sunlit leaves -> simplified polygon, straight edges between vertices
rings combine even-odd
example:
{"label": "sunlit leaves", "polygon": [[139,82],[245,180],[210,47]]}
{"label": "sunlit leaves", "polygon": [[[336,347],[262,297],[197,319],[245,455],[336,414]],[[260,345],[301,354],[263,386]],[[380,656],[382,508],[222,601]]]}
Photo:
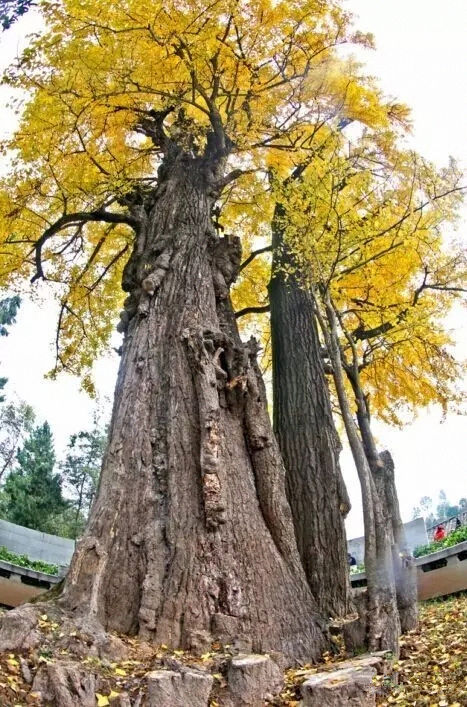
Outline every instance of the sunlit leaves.
{"label": "sunlit leaves", "polygon": [[[440,265],[440,225],[454,216],[457,194],[439,200],[437,196],[459,178],[453,163],[442,173],[397,146],[398,134],[408,127],[408,108],[385,97],[354,59],[342,59],[336,47],[351,41],[370,46],[372,38],[353,31],[349,17],[337,3],[320,0],[224,0],[204,5],[195,0],[154,2],[127,0],[118,3],[68,0],[40,3],[48,27],[44,36],[34,38],[17,63],[6,72],[4,82],[28,95],[17,133],[1,147],[10,158],[10,169],[0,186],[0,286],[18,286],[37,272],[36,243],[62,216],[102,211],[124,213],[130,194],[156,188],[161,155],[157,144],[141,133],[141,122],[149,111],[172,109],[165,122],[166,133],[194,155],[204,150],[209,130],[222,130],[231,143],[231,166],[251,170],[221,196],[222,222],[227,232],[243,237],[245,256],[268,239],[276,199],[287,200],[287,239],[307,283],[327,282],[349,328],[373,328],[388,320],[394,325],[383,341],[359,342],[361,355],[371,362],[362,373],[372,390],[375,409],[396,420],[400,395],[411,406],[452,398],[452,383],[457,371],[446,349],[450,339],[436,324],[446,305],[443,294],[425,291],[416,312],[405,313],[425,265],[440,280],[458,283],[459,266],[452,267],[446,256]],[[93,360],[107,346],[121,301],[120,277],[135,236],[130,226],[85,222],[79,216],[44,241],[41,256],[45,276],[52,282],[60,308],[55,367],[83,375],[85,388],[93,390],[88,372]],[[234,296],[236,309],[264,304],[269,261],[264,255],[245,268]],[[243,322],[246,330],[258,333],[267,347],[267,316],[258,326],[251,317]],[[287,179],[306,163],[302,181]],[[426,374],[427,359],[438,376]],[[431,327],[434,333],[428,341],[424,332]]]}
{"label": "sunlit leaves", "polygon": [[[208,130],[222,130],[231,142],[233,159],[251,169],[277,168],[280,155],[287,169],[294,164],[300,150],[309,149],[318,123],[367,112],[370,121],[386,122],[385,112],[373,110],[368,81],[360,79],[358,66],[338,63],[334,47],[349,41],[369,44],[370,38],[352,33],[348,15],[330,0],[261,0],[221,1],[213,3],[129,0],[119,3],[66,0],[61,3],[44,1],[40,6],[48,27],[44,36],[34,37],[15,65],[6,71],[4,83],[27,97],[18,130],[1,148],[10,158],[10,169],[0,186],[0,240],[1,248],[0,287],[20,283],[37,274],[38,266],[34,251],[43,233],[65,216],[103,210],[124,211],[123,203],[134,189],[155,188],[161,156],[157,145],[141,133],[141,120],[151,111],[172,108],[164,126],[171,137],[194,154],[205,149]],[[57,336],[57,368],[87,375],[90,364],[106,345],[121,300],[118,283],[122,268],[131,250],[133,234],[123,227],[111,228],[105,237],[102,225],[77,219],[45,240],[40,253],[46,278],[53,282],[61,310]],[[258,226],[269,208],[265,189],[252,208],[238,199],[234,223],[244,223],[247,216]]]}
{"label": "sunlit leaves", "polygon": [[463,399],[456,382],[462,377],[463,364],[455,360],[451,352],[452,339],[445,322],[446,314],[453,302],[466,291],[467,256],[460,246],[441,234],[455,222],[462,194],[461,173],[453,161],[446,169],[439,170],[412,152],[399,149],[390,135],[367,131],[349,141],[336,132],[300,179],[279,182],[276,191],[285,211],[282,224],[288,246],[294,252],[295,268],[305,286],[316,290],[318,301],[323,291],[329,291],[339,315],[343,359],[349,354],[349,336],[354,340],[361,381],[373,412],[386,421],[397,425],[405,419],[405,413],[437,402],[445,410]]}

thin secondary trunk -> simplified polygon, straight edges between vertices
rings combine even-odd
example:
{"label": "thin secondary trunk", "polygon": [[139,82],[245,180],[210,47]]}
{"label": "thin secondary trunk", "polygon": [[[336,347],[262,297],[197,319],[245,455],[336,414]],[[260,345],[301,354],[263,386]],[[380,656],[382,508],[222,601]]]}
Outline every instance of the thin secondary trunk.
{"label": "thin secondary trunk", "polygon": [[274,238],[273,274],[269,287],[271,322],[273,377],[273,412],[274,428],[286,469],[286,490],[292,513],[298,547],[309,584],[323,614],[334,617],[343,616],[348,613],[350,591],[344,518],[351,508],[339,464],[340,445],[333,421],[329,393],[321,355],[321,346],[315,321],[312,296],[299,285],[294,275],[286,276],[285,271],[290,261],[277,229]]}
{"label": "thin secondary trunk", "polygon": [[75,516],[75,522],[74,537],[76,538],[78,534],[78,522],[80,515],[82,506],[83,496],[83,492],[85,480],[84,473],[82,479],[82,480],[79,492],[79,495],[77,508]]}
{"label": "thin secondary trunk", "polygon": [[392,562],[391,540],[383,513],[382,506],[360,438],[353,417],[345,387],[336,316],[328,292],[323,294],[327,325],[316,307],[332,367],[337,396],[344,424],[361,485],[365,541],[365,565],[368,593],[368,642],[370,651],[391,650],[395,655],[399,654],[400,623],[397,608]]}
{"label": "thin secondary trunk", "polygon": [[[417,570],[414,559],[408,547],[404,526],[401,517],[394,475],[394,463],[390,452],[386,450],[379,455],[382,465],[374,475],[376,483],[378,489],[381,487],[380,496],[384,496],[384,503],[387,515],[392,526],[393,542],[393,565],[398,608],[402,633],[414,630],[418,624]],[[378,475],[381,479],[376,481]]]}
{"label": "thin secondary trunk", "polygon": [[298,556],[291,515],[284,491],[284,470],[267,415],[264,389],[256,361],[256,343],[241,344],[227,291],[241,260],[238,239],[217,238],[210,216],[214,197],[209,188],[205,161],[182,154],[160,171],[161,183],[149,206],[139,208],[140,228],[132,256],[124,271],[123,287],[129,292],[121,325],[126,329],[109,438],[98,491],[85,535],[73,558],[62,601],[70,610],[90,613],[107,628],[185,649],[196,644],[200,635],[227,643],[239,636],[251,640],[253,650],[280,650],[291,660],[317,658],[325,645],[321,623]]}
{"label": "thin secondary trunk", "polygon": [[388,534],[391,540],[394,578],[395,582],[397,602],[402,633],[412,630],[418,625],[417,583],[415,563],[407,545],[404,527],[401,517],[394,474],[394,463],[389,451],[378,453],[371,427],[367,400],[364,397],[358,372],[349,376],[357,403],[357,418],[364,449],[381,503]]}

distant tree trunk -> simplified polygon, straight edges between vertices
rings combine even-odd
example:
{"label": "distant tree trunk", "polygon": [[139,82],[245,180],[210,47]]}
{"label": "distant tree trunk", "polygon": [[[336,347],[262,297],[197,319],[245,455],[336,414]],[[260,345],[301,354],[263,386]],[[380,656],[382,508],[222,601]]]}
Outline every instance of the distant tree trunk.
{"label": "distant tree trunk", "polygon": [[294,275],[286,276],[285,271],[291,259],[282,241],[280,230],[276,228],[273,241],[273,272],[269,288],[271,323],[273,375],[273,418],[275,431],[286,469],[286,490],[292,513],[298,547],[309,585],[324,615],[335,617],[342,616],[349,612],[349,573],[344,519],[350,508],[350,504],[339,465],[340,442],[333,421],[329,393],[321,355],[321,346],[315,320],[312,297],[298,282]]}
{"label": "distant tree trunk", "polygon": [[336,314],[328,292],[324,291],[323,298],[326,320],[320,315],[318,307],[316,309],[325,340],[327,351],[331,362],[336,391],[342,416],[361,486],[365,541],[365,565],[368,593],[368,643],[371,651],[384,650],[391,650],[395,655],[399,655],[400,622],[397,607],[395,586],[392,565],[392,539],[384,515],[382,505],[352,413],[345,386]]}
{"label": "distant tree trunk", "polygon": [[418,605],[416,567],[412,556],[408,548],[404,528],[401,517],[394,475],[394,463],[390,451],[378,452],[371,428],[368,402],[363,393],[358,374],[354,376],[350,370],[349,377],[357,403],[357,419],[365,452],[381,503],[389,537],[391,537],[394,576],[398,608],[402,632],[404,633],[415,628],[418,623]]}
{"label": "distant tree trunk", "polygon": [[78,536],[79,519],[80,517],[83,500],[83,495],[84,489],[85,477],[83,473],[82,479],[79,490],[78,501],[75,516],[74,538],[76,539]]}
{"label": "distant tree trunk", "polygon": [[207,159],[179,153],[160,168],[160,183],[150,201],[132,207],[140,222],[133,253],[124,271],[123,288],[129,292],[120,328],[126,329],[109,438],[98,491],[83,540],[79,544],[70,568],[62,601],[71,611],[90,613],[107,628],[183,648],[193,646],[199,633],[227,642],[239,635],[251,639],[255,651],[274,649],[282,652],[291,660],[316,659],[326,644],[317,607],[306,581],[297,550],[290,509],[285,497],[283,464],[268,420],[264,388],[256,361],[256,343],[241,344],[229,297],[229,286],[237,272],[240,255],[239,241],[217,237],[209,215],[216,196],[211,183],[219,176]]}
{"label": "distant tree trunk", "polygon": [[398,608],[402,634],[416,628],[418,624],[417,572],[414,559],[408,547],[404,526],[401,517],[394,476],[394,463],[390,452],[386,450],[379,454],[382,465],[374,475],[379,494],[383,498],[387,516],[392,527],[393,541],[393,564]]}

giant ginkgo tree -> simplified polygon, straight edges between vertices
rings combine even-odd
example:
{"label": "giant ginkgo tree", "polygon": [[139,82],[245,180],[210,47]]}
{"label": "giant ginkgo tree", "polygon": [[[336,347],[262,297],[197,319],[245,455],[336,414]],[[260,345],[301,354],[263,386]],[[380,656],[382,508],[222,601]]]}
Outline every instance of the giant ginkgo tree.
{"label": "giant ginkgo tree", "polygon": [[323,628],[298,555],[290,510],[284,493],[284,471],[267,415],[264,389],[256,362],[256,343],[241,344],[228,292],[240,261],[239,239],[219,237],[211,212],[227,185],[267,163],[270,154],[294,151],[313,130],[315,120],[352,95],[348,82],[330,73],[336,87],[329,100],[324,92],[334,46],[351,39],[347,16],[333,3],[319,0],[218,2],[204,6],[197,1],[148,3],[136,0],[114,3],[66,0],[42,5],[48,33],[34,41],[5,76],[8,84],[29,94],[18,130],[5,147],[12,151],[10,170],[1,187],[1,285],[49,280],[61,304],[56,336],[57,368],[83,374],[86,388],[92,385],[87,373],[96,355],[108,345],[116,310],[127,293],[118,327],[124,334],[113,414],[98,493],[85,534],[75,553],[60,601],[63,607],[109,629],[133,633],[175,646],[193,646],[201,634],[226,641],[246,636],[256,649],[279,649],[291,659],[316,657],[325,644]]}

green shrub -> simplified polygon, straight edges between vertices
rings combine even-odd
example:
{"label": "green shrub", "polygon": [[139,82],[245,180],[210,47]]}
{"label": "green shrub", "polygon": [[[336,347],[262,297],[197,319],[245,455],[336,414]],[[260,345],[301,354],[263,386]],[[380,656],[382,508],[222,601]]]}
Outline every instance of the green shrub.
{"label": "green shrub", "polygon": [[415,557],[419,557],[424,556],[445,548],[450,547],[467,540],[467,526],[462,526],[448,535],[445,539],[437,541],[433,541],[427,545],[416,547],[413,553]]}
{"label": "green shrub", "polygon": [[57,575],[58,573],[58,566],[41,561],[36,560],[32,560],[25,555],[19,555],[10,551],[6,547],[2,546],[0,548],[0,560],[2,560],[21,567],[25,567],[30,569],[48,574]]}
{"label": "green shrub", "polygon": [[363,572],[365,572],[365,566],[364,564],[360,564],[358,565],[354,565],[350,567],[350,574],[355,574]]}

